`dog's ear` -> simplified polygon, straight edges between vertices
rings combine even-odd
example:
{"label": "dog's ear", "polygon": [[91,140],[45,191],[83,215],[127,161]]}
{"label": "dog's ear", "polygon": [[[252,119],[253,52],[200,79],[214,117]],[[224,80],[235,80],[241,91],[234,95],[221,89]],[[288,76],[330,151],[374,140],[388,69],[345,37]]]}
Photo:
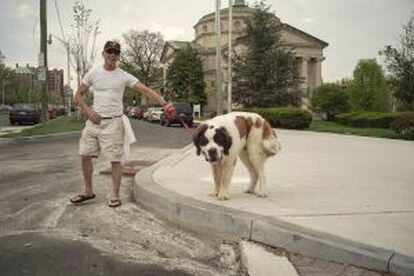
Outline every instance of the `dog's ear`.
{"label": "dog's ear", "polygon": [[197,151],[197,155],[200,155],[201,153],[201,146],[207,144],[208,142],[206,138],[204,137],[204,133],[205,133],[208,127],[208,125],[207,124],[203,124],[199,126],[196,131],[193,135],[193,142],[196,147]]}
{"label": "dog's ear", "polygon": [[223,147],[223,152],[225,155],[229,155],[229,149],[231,148],[232,144],[232,139],[226,128],[222,127],[218,128],[220,129],[216,129],[216,132],[213,138],[215,142],[219,145]]}

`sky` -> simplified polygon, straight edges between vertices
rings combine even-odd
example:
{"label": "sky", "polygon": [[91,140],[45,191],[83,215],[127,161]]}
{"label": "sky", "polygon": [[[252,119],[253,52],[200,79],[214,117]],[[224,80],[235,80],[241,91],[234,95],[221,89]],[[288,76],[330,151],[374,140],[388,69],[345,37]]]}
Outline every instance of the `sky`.
{"label": "sky", "polygon": [[[324,51],[325,60],[322,66],[322,77],[324,82],[334,82],[344,78],[350,78],[359,59],[366,58],[375,58],[383,65],[383,60],[377,53],[386,45],[397,45],[403,27],[414,14],[414,0],[267,0],[272,12],[283,21],[330,44]],[[87,7],[92,9],[91,20],[100,20],[100,33],[96,40],[99,46],[109,39],[118,39],[122,41],[122,34],[132,29],[140,31],[147,30],[161,32],[165,40],[194,40],[193,27],[202,16],[215,11],[216,0],[120,0],[116,1],[100,0],[81,0]],[[0,50],[5,57],[5,64],[14,67],[16,63],[23,65],[38,66],[37,56],[39,51],[39,0],[0,0]],[[72,10],[75,0],[47,0],[48,32],[62,38],[57,13],[59,9],[63,29],[66,36],[72,33],[71,24],[73,24]],[[63,68],[66,72],[66,52],[63,45],[55,39],[48,48],[49,56],[49,68]],[[221,0],[221,8],[228,8],[228,1]],[[98,52],[95,64],[102,62]],[[251,0],[245,2],[252,6],[255,2]]]}

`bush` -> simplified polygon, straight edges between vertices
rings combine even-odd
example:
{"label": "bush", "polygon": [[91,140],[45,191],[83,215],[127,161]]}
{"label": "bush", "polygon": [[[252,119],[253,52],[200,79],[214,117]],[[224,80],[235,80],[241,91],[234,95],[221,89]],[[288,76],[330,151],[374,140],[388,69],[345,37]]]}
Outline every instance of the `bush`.
{"label": "bush", "polygon": [[410,140],[414,140],[414,116],[412,117],[402,117],[397,119],[391,124],[391,128],[398,134],[400,138]]}
{"label": "bush", "polygon": [[331,121],[335,115],[340,113],[350,111],[349,95],[342,89],[342,87],[336,84],[328,83],[322,85],[314,90],[311,100],[312,111],[324,112],[328,121]]}
{"label": "bush", "polygon": [[260,114],[264,118],[274,127],[280,128],[295,129],[303,129],[308,128],[312,120],[312,116],[309,111],[303,110],[296,108],[254,108],[256,109],[245,110]]}
{"label": "bush", "polygon": [[414,112],[401,112],[389,113],[381,112],[359,111],[354,111],[356,112],[343,113],[335,116],[334,122],[335,121],[339,123],[350,126],[360,127],[377,128],[391,128],[391,125],[396,119],[404,117],[414,117]]}

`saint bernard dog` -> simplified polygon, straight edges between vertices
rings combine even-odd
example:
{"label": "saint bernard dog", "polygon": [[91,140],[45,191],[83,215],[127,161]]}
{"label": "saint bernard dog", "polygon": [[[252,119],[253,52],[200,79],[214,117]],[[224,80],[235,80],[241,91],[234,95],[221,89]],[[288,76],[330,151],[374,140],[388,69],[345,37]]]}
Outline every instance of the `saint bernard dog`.
{"label": "saint bernard dog", "polygon": [[207,162],[210,162],[213,174],[215,187],[213,195],[220,200],[225,200],[229,199],[229,188],[238,155],[250,174],[250,183],[246,193],[254,193],[260,197],[267,197],[266,182],[264,171],[264,164],[268,157],[277,154],[281,148],[278,138],[268,122],[259,115],[254,113],[242,112],[233,112],[224,115],[218,116],[206,121],[198,127],[194,135],[193,140],[196,149],[197,155],[203,154]]}

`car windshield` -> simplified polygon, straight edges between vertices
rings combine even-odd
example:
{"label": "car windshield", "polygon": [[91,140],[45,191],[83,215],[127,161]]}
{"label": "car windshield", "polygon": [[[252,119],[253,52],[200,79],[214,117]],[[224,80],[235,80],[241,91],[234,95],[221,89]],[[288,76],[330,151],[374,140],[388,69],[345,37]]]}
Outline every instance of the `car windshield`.
{"label": "car windshield", "polygon": [[173,104],[177,110],[177,111],[182,112],[186,112],[191,113],[192,111],[191,104],[187,102],[174,102]]}
{"label": "car windshield", "polygon": [[15,109],[23,110],[27,110],[36,109],[36,105],[34,104],[14,104],[12,108]]}

